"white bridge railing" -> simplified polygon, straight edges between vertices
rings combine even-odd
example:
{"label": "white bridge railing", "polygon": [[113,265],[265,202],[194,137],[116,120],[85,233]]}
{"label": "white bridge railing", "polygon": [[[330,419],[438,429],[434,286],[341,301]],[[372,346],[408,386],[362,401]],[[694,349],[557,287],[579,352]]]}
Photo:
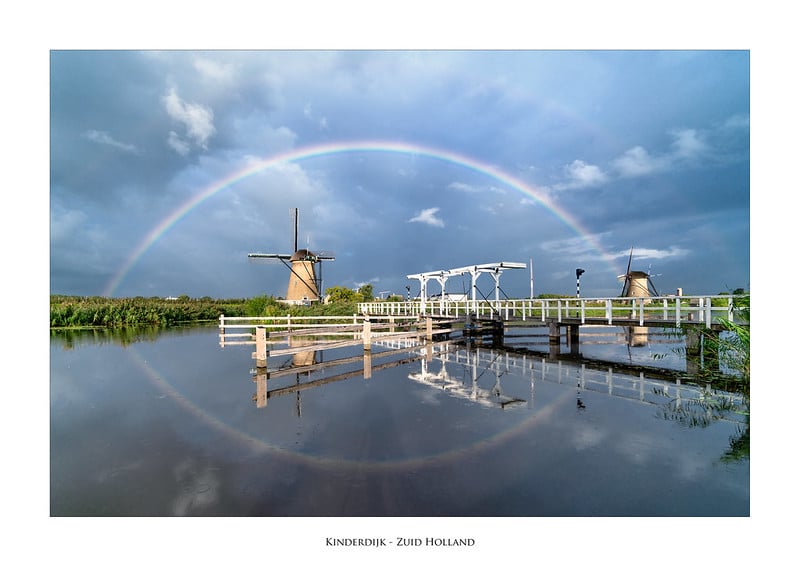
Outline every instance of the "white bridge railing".
{"label": "white bridge railing", "polygon": [[418,320],[418,316],[365,316],[363,313],[343,316],[295,316],[289,315],[279,316],[243,317],[219,315],[220,345],[255,344],[255,329],[260,328],[264,329],[274,337],[297,337],[306,336],[313,337],[322,334],[329,336],[341,335],[345,336],[356,335],[363,330],[365,322],[374,325],[376,330],[384,327],[388,328],[403,327]]}
{"label": "white bridge railing", "polygon": [[497,314],[505,320],[515,319],[547,322],[591,324],[638,324],[643,327],[646,322],[667,324],[679,327],[683,324],[703,325],[709,328],[721,319],[735,321],[734,299],[738,296],[730,295],[686,296],[577,298],[509,299],[503,300],[420,300],[400,302],[387,301],[359,303],[358,308],[362,314],[382,316],[414,316],[427,315],[453,317],[462,317],[470,314],[489,317]]}

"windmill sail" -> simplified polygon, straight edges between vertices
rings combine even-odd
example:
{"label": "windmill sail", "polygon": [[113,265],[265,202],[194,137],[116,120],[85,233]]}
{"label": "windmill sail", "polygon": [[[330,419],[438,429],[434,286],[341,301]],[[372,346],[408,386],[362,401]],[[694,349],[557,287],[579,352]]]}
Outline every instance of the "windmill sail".
{"label": "windmill sail", "polygon": [[322,288],[321,266],[317,277],[316,265],[324,261],[331,261],[335,259],[334,253],[328,251],[317,253],[307,249],[298,249],[298,209],[294,208],[293,212],[294,224],[294,250],[292,254],[280,253],[248,253],[248,259],[278,259],[289,269],[290,273],[289,281],[285,298],[288,303],[304,303],[320,300]]}
{"label": "windmill sail", "polygon": [[625,274],[618,276],[618,279],[623,279],[623,286],[620,295],[624,297],[624,296],[628,295],[629,290],[630,291],[631,267],[633,251],[633,247],[631,247],[629,258]]}

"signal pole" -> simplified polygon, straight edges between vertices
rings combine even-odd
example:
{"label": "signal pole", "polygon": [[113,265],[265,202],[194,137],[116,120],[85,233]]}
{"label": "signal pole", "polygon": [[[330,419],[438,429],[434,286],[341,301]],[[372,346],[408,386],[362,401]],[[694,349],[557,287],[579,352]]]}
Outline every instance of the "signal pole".
{"label": "signal pole", "polygon": [[585,270],[579,268],[577,269],[576,270],[576,280],[577,298],[580,298],[580,278],[583,273],[585,273]]}
{"label": "signal pole", "polygon": [[533,267],[532,258],[530,258],[530,299],[532,300],[534,297],[534,284]]}

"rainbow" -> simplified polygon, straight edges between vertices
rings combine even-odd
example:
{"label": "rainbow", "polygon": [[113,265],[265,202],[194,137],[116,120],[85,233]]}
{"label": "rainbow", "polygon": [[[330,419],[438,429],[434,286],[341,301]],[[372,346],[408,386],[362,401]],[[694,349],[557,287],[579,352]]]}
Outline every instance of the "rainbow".
{"label": "rainbow", "polygon": [[175,209],[147,233],[106,286],[103,295],[112,296],[117,288],[140,258],[168,231],[195,208],[214,195],[261,171],[283,164],[302,161],[320,157],[354,153],[388,153],[421,156],[457,165],[480,173],[496,180],[516,190],[544,206],[565,224],[592,245],[609,265],[614,266],[614,257],[605,251],[594,236],[580,225],[576,219],[562,209],[540,190],[490,165],[468,156],[447,150],[412,143],[378,140],[368,140],[331,143],[301,147],[249,163],[247,167],[240,169],[204,188]]}

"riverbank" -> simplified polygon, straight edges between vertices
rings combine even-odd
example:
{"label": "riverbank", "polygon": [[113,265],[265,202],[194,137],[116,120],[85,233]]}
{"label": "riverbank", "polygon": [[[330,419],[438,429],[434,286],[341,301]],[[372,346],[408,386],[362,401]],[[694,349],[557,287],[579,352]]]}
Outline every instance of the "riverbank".
{"label": "riverbank", "polygon": [[242,316],[246,313],[247,299],[237,299],[189,298],[185,296],[178,298],[142,297],[120,298],[50,295],[50,328],[114,328],[132,326],[166,326],[215,320],[222,314],[229,316]]}
{"label": "riverbank", "polygon": [[324,315],[339,315],[355,313],[357,308],[354,303],[340,302],[325,305],[297,306],[286,305],[270,295],[250,298],[216,299],[211,297],[193,298],[182,296],[175,298],[150,297],[116,298],[97,296],[50,295],[50,329],[66,329],[115,328],[145,326],[165,327],[197,323],[205,323],[218,320],[221,314],[227,317],[242,316],[273,316],[296,315],[301,316]]}

